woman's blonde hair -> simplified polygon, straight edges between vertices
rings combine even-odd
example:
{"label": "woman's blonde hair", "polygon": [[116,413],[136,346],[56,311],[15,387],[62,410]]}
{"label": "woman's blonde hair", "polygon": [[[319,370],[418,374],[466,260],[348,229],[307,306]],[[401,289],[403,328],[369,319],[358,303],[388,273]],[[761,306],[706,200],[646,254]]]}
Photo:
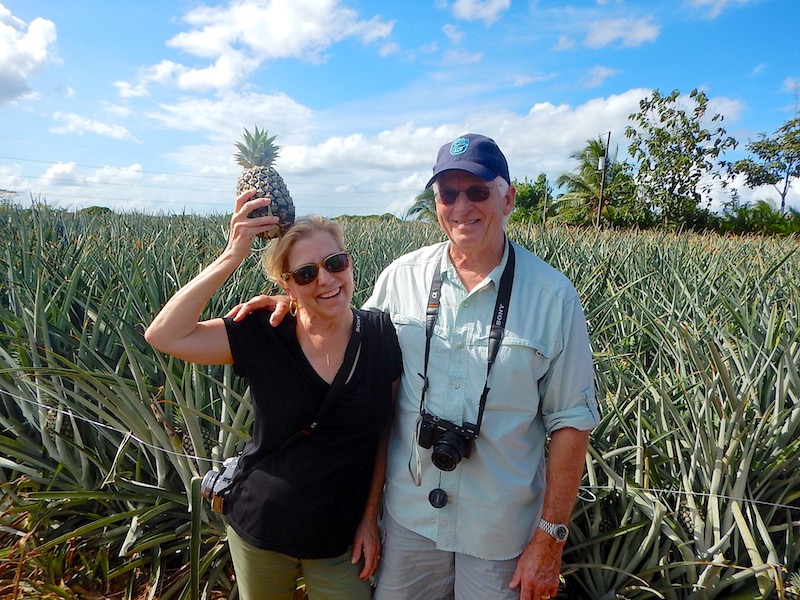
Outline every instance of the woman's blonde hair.
{"label": "woman's blonde hair", "polygon": [[285,285],[285,281],[282,276],[289,268],[287,260],[290,252],[296,242],[318,232],[326,232],[332,236],[341,250],[347,250],[341,225],[333,220],[317,215],[310,215],[296,219],[292,225],[278,238],[274,239],[262,258],[262,265],[268,277],[280,285]]}

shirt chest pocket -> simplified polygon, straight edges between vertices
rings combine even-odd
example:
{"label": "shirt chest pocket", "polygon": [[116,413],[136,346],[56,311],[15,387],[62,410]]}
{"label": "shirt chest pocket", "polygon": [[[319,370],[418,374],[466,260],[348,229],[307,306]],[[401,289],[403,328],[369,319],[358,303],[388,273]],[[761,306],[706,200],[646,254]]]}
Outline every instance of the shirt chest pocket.
{"label": "shirt chest pocket", "polygon": [[397,314],[393,316],[392,320],[395,327],[401,349],[410,348],[414,348],[421,344],[424,349],[425,341],[425,322],[419,319],[404,315]]}
{"label": "shirt chest pocket", "polygon": [[[538,341],[520,338],[506,333],[502,340],[489,380],[491,402],[487,402],[487,411],[491,403],[491,410],[537,412],[539,405],[539,383],[547,374],[556,352],[554,348]],[[488,336],[474,340],[473,348],[488,358]],[[478,372],[476,376],[485,377],[485,369]]]}

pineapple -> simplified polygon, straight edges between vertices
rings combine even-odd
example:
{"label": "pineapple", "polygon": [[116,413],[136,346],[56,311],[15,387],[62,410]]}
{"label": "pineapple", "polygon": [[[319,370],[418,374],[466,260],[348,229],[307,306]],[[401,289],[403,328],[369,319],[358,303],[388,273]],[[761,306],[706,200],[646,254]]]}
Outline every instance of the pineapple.
{"label": "pineapple", "polygon": [[599,526],[599,531],[602,535],[610,532],[618,527],[618,520],[616,512],[616,506],[619,502],[619,492],[616,490],[612,490],[601,502],[600,506],[601,516],[601,520]]}
{"label": "pineapple", "polygon": [[275,136],[269,137],[267,130],[259,130],[256,125],[252,134],[245,128],[242,141],[234,144],[239,151],[233,156],[244,168],[237,181],[237,196],[250,189],[258,190],[254,198],[271,197],[272,203],[267,207],[253,210],[248,216],[252,217],[277,215],[280,219],[278,225],[259,235],[263,238],[267,239],[279,236],[295,221],[295,208],[288,190],[282,178],[272,165],[278,154],[279,147],[274,144]]}
{"label": "pineapple", "polygon": [[686,496],[682,496],[679,501],[677,512],[677,519],[680,524],[688,536],[693,536],[696,527],[695,514],[700,524],[705,523],[706,517],[706,513],[703,506],[699,505],[693,508],[689,506]]}
{"label": "pineapple", "polygon": [[[183,413],[180,411],[175,413],[174,418],[174,422],[171,433],[168,428],[168,434],[175,437],[179,440],[185,454],[191,457],[197,457],[197,452],[191,436],[186,426]],[[200,424],[200,429],[203,447],[206,457],[210,458],[214,447],[217,443],[210,430]]]}
{"label": "pineapple", "polygon": [[73,426],[68,412],[55,404],[49,404],[46,415],[46,419],[45,430],[51,439],[55,441],[57,435],[69,440],[74,440],[74,435]]}
{"label": "pineapple", "polygon": [[688,504],[686,498],[682,496],[680,499],[677,514],[678,521],[683,528],[687,535],[691,536],[694,534],[695,526],[692,511]]}

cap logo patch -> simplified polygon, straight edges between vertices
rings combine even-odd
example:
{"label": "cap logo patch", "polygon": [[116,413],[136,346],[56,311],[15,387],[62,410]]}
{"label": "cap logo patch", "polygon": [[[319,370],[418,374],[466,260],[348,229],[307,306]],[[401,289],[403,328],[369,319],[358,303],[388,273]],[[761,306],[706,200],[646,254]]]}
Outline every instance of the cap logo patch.
{"label": "cap logo patch", "polygon": [[457,156],[462,154],[466,152],[470,144],[470,140],[466,138],[458,138],[452,142],[450,149],[450,154],[453,156]]}

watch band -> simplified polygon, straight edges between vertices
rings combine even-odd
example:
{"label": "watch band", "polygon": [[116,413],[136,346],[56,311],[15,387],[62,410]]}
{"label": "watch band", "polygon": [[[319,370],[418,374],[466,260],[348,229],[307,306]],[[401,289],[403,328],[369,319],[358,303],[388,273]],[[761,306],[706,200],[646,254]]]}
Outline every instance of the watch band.
{"label": "watch band", "polygon": [[538,527],[559,542],[565,542],[569,533],[569,529],[565,524],[557,523],[552,523],[544,519],[540,519]]}

